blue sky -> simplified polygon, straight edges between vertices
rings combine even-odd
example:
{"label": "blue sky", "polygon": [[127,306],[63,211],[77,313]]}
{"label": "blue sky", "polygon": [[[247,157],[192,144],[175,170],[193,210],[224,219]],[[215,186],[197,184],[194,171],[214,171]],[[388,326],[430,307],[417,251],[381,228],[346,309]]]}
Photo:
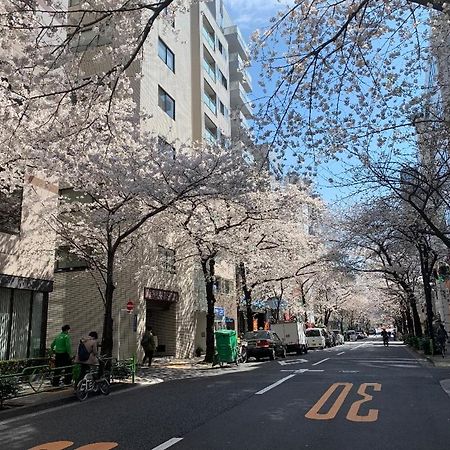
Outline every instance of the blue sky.
{"label": "blue sky", "polygon": [[[293,0],[224,0],[224,3],[231,17],[239,27],[246,41],[250,43],[250,35],[257,29],[264,29],[268,27],[270,23],[270,19],[288,4],[292,4]],[[345,163],[333,163],[320,168],[318,175],[315,181],[316,188],[326,201],[332,204],[343,197],[346,193],[329,184],[328,179],[337,177],[344,171]],[[258,98],[261,94],[259,90],[258,81],[260,74],[260,65],[254,62],[249,70],[253,80],[253,89],[252,98]]]}

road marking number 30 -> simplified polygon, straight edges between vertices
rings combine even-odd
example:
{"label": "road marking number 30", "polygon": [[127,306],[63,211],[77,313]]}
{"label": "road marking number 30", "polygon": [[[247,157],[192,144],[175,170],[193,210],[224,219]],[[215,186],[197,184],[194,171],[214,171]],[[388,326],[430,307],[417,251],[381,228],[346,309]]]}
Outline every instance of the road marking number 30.
{"label": "road marking number 30", "polygon": [[[28,450],[64,450],[70,448],[74,443],[71,441],[54,441],[56,442],[51,442],[39,445],[34,447]],[[74,450],[110,450],[116,448],[118,444],[114,442],[99,442],[97,443],[93,443],[85,445]]]}
{"label": "road marking number 30", "polygon": [[[334,419],[339,411],[348,395],[353,387],[353,383],[334,383],[322,396],[305,415],[306,418],[314,420],[330,420]],[[378,409],[369,409],[366,415],[360,415],[359,411],[362,405],[372,400],[374,397],[366,392],[367,388],[371,388],[377,392],[381,391],[381,384],[377,383],[362,383],[357,392],[362,398],[362,399],[355,401],[351,406],[347,414],[346,419],[353,422],[375,422],[378,418]],[[336,390],[341,387],[343,388],[333,404],[327,412],[320,412],[320,411]]]}

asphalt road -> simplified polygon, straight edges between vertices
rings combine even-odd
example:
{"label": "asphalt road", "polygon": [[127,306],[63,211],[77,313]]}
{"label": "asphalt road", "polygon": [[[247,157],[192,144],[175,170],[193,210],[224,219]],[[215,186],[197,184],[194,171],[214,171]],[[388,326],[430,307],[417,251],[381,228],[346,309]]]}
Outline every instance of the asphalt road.
{"label": "asphalt road", "polygon": [[107,397],[95,397],[83,403],[73,403],[26,416],[0,422],[0,450],[26,449],[59,450],[65,449],[106,450],[114,448],[134,450],[193,449],[203,450],[242,449],[290,449],[345,450],[349,449],[422,450],[450,448],[450,399],[439,383],[450,378],[450,370],[434,368],[425,360],[419,359],[403,345],[393,345],[385,349],[379,340],[366,340],[322,351],[310,351],[307,355],[245,365],[245,370],[213,377],[179,380],[117,392]]}

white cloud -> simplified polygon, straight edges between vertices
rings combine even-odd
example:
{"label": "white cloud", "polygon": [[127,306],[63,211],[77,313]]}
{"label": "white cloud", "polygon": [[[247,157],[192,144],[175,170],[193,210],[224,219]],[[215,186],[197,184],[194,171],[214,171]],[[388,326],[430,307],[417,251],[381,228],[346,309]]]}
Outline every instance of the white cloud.
{"label": "white cloud", "polygon": [[224,3],[232,18],[242,29],[246,33],[250,33],[260,27],[268,26],[270,20],[279,10],[284,9],[286,5],[295,3],[293,0],[224,0]]}

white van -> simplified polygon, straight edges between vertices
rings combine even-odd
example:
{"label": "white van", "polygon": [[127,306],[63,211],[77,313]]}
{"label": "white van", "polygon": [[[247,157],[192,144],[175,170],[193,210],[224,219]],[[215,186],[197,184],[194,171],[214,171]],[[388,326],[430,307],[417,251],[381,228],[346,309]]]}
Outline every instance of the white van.
{"label": "white van", "polygon": [[280,338],[285,346],[286,346],[287,352],[295,352],[300,355],[303,353],[307,354],[308,348],[307,341],[304,329],[304,324],[301,322],[280,322],[282,323],[272,324],[270,329],[277,334]]}
{"label": "white van", "polygon": [[306,336],[308,348],[315,348],[324,349],[326,345],[324,330],[321,328],[310,328],[305,331]]}

